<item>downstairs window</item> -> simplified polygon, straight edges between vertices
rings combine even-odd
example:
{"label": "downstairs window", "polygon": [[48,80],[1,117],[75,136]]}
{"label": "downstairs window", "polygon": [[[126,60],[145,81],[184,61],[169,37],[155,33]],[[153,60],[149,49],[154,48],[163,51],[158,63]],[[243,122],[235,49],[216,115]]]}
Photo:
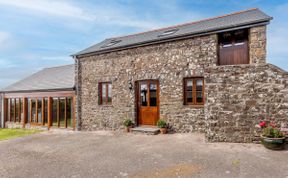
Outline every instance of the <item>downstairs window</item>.
{"label": "downstairs window", "polygon": [[189,78],[184,78],[184,105],[204,105],[204,78],[200,77],[193,77]]}
{"label": "downstairs window", "polygon": [[101,105],[111,105],[112,103],[112,83],[110,82],[102,82],[98,83],[98,104]]}

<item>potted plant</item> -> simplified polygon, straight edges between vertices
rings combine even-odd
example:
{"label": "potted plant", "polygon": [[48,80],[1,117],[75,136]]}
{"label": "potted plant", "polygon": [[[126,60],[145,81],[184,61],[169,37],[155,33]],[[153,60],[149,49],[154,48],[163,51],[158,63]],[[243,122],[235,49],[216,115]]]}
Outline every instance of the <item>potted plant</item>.
{"label": "potted plant", "polygon": [[133,123],[131,119],[128,118],[124,120],[123,124],[125,128],[125,132],[130,132],[130,130],[133,126]]}
{"label": "potted plant", "polygon": [[167,132],[167,124],[165,120],[160,120],[162,119],[158,120],[157,125],[159,129],[160,127],[160,131],[162,134],[166,134]]}
{"label": "potted plant", "polygon": [[276,128],[276,124],[272,122],[268,125],[265,121],[263,121],[259,123],[259,125],[263,130],[263,132],[261,136],[261,141],[264,146],[269,149],[276,150],[280,150],[285,148],[285,138],[284,134],[279,130],[281,129]]}

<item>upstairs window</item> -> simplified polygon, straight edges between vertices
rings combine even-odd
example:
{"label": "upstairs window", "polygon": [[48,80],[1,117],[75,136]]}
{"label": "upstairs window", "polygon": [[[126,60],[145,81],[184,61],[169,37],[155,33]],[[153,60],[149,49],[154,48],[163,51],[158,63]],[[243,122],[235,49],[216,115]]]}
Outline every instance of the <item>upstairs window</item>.
{"label": "upstairs window", "polygon": [[102,82],[98,84],[98,104],[101,105],[111,105],[112,103],[112,83],[110,82]]}
{"label": "upstairs window", "polygon": [[230,65],[245,64],[249,64],[248,45],[248,32],[247,28],[242,30],[231,31],[227,32],[221,33],[218,35],[219,39],[219,65]]}
{"label": "upstairs window", "polygon": [[184,105],[204,105],[204,78],[200,77],[195,77],[191,78],[184,78]]}

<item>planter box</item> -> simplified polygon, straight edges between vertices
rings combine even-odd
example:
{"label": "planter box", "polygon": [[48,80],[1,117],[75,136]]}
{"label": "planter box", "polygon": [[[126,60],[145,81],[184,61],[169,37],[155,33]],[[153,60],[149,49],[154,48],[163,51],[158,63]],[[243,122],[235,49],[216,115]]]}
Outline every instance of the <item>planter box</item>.
{"label": "planter box", "polygon": [[284,127],[286,128],[281,128],[280,131],[284,133],[286,137],[286,142],[288,145],[288,128]]}
{"label": "planter box", "polygon": [[262,144],[267,148],[273,150],[281,150],[285,148],[285,139],[286,139],[285,137],[281,138],[273,138],[263,137],[262,135],[261,140]]}

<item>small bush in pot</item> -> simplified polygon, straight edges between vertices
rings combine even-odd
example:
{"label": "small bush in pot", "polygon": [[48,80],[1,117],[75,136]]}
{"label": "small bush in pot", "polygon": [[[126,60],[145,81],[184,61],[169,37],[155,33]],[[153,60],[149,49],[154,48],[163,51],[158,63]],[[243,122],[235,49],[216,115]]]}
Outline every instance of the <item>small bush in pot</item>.
{"label": "small bush in pot", "polygon": [[259,123],[259,125],[263,130],[263,132],[261,138],[262,143],[266,148],[274,150],[280,150],[285,148],[285,137],[283,133],[277,128],[275,123],[271,122],[269,125],[264,121],[263,121]]}
{"label": "small bush in pot", "polygon": [[167,124],[165,120],[158,120],[157,125],[160,129],[160,131],[162,134],[166,134],[167,132]]}
{"label": "small bush in pot", "polygon": [[133,126],[134,125],[132,120],[128,118],[126,118],[123,123],[124,127],[125,127],[125,131],[128,132],[130,132],[130,130]]}

